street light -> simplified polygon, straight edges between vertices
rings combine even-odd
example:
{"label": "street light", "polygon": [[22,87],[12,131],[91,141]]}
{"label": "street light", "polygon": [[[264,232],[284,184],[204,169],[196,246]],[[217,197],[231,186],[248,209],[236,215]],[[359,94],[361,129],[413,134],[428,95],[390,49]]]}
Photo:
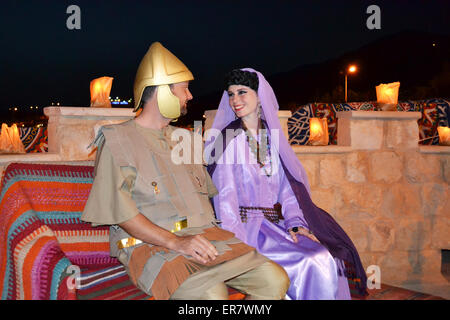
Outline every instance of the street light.
{"label": "street light", "polygon": [[345,102],[347,102],[347,78],[348,74],[356,73],[357,69],[356,65],[350,65],[347,69],[345,73]]}

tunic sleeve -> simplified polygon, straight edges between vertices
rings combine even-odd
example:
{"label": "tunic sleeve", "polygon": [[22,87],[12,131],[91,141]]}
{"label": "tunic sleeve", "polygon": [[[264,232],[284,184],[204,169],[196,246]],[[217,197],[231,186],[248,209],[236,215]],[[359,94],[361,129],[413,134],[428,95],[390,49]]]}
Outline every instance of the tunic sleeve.
{"label": "tunic sleeve", "polygon": [[280,188],[278,198],[278,200],[282,207],[282,214],[285,220],[285,226],[287,230],[294,227],[303,227],[309,229],[307,222],[304,218],[303,213],[299,205],[296,197],[285,174],[283,169],[281,168],[279,169],[280,175]]}
{"label": "tunic sleeve", "polygon": [[104,143],[99,146],[97,155],[96,168],[96,173],[89,197],[83,212],[81,219],[87,222],[91,222],[93,226],[119,224],[128,220],[136,216],[139,212],[131,195],[136,177],[136,172],[135,168],[126,166],[122,167],[116,166],[112,155],[107,145]]}
{"label": "tunic sleeve", "polygon": [[211,177],[207,171],[205,166],[204,169],[204,170],[206,178],[206,184],[209,198],[212,198],[218,194],[218,191],[214,183],[213,182]]}

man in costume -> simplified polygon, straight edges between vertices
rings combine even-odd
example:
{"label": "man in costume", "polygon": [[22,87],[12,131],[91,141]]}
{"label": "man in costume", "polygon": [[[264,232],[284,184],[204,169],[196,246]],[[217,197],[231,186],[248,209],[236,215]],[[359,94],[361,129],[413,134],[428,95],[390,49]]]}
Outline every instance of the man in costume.
{"label": "man in costume", "polygon": [[289,279],[282,267],[256,252],[254,248],[243,243],[230,232],[217,227],[212,206],[209,199],[218,193],[204,166],[199,164],[173,164],[172,151],[176,143],[170,138],[174,130],[184,130],[168,125],[186,111],[187,102],[193,98],[188,88],[192,74],[181,61],[159,43],[155,42],[150,46],[137,71],[134,87],[135,111],[143,108],[141,114],[134,119],[115,125],[109,125],[101,128],[94,142],[98,147],[95,168],[96,174],[89,198],[81,219],[96,225],[110,225],[110,253],[125,266],[132,282],[143,291],[157,299],[228,299],[227,285],[245,293],[252,299],[283,299],[289,285]]}

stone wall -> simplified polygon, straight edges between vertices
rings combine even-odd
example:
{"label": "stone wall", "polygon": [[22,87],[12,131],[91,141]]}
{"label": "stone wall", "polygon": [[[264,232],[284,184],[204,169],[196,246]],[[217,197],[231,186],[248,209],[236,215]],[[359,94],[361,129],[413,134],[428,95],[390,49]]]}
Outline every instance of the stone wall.
{"label": "stone wall", "polygon": [[46,107],[44,110],[45,115],[49,118],[48,125],[48,152],[58,154],[62,160],[90,160],[95,159],[95,155],[88,147],[93,140],[98,129],[102,125],[118,123],[134,118],[135,114],[131,108],[89,108],[67,107]]}
{"label": "stone wall", "polygon": [[419,136],[417,122],[419,114],[402,112],[385,112],[351,111],[338,113],[338,145],[321,147],[293,146],[296,153],[307,171],[311,187],[313,201],[333,216],[350,236],[359,252],[364,266],[377,265],[381,271],[381,282],[426,291],[431,286],[442,286],[450,294],[449,283],[441,274],[441,249],[450,249],[450,148],[441,146],[418,146]]}
{"label": "stone wall", "polygon": [[48,152],[42,153],[12,154],[4,154],[0,155],[0,176],[7,164],[13,162],[59,162],[90,161],[95,159],[95,153],[88,146],[93,140],[98,129],[102,125],[123,122],[136,116],[131,108],[100,108],[78,107],[46,107],[43,112],[48,118]]}

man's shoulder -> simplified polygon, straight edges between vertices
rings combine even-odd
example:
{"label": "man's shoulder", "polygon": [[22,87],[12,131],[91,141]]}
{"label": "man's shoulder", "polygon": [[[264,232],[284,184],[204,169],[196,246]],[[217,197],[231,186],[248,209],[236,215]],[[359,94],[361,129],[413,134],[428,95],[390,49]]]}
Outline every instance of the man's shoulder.
{"label": "man's shoulder", "polygon": [[120,136],[120,131],[127,127],[131,126],[132,124],[131,120],[127,120],[121,123],[109,124],[101,125],[94,128],[95,134],[95,138],[89,146],[90,147],[94,145],[101,149],[106,145],[107,145],[113,141],[116,141],[118,136]]}
{"label": "man's shoulder", "polygon": [[100,137],[109,136],[114,132],[117,130],[122,130],[133,125],[132,121],[131,119],[123,122],[111,124],[107,124],[99,126],[95,131],[96,131],[96,140],[101,139]]}
{"label": "man's shoulder", "polygon": [[173,131],[178,130],[184,131],[187,132],[193,132],[185,128],[172,125],[168,125],[168,128]]}
{"label": "man's shoulder", "polygon": [[112,130],[118,128],[122,128],[132,126],[133,122],[132,121],[134,120],[130,119],[119,123],[109,124],[102,125],[101,128],[103,130]]}
{"label": "man's shoulder", "polygon": [[187,134],[191,136],[192,137],[200,135],[200,133],[196,132],[195,132],[192,130],[191,130],[184,128],[171,125],[168,126],[171,131],[171,132],[176,131],[180,131],[184,134]]}

